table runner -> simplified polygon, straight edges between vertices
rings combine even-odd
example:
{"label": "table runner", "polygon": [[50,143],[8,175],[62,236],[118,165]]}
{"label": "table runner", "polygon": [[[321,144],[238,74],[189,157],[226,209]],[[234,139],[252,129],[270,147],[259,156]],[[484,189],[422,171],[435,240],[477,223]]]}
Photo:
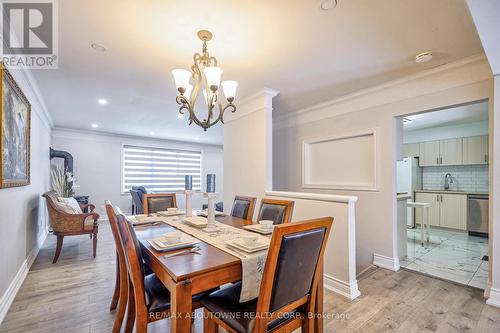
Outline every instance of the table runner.
{"label": "table runner", "polygon": [[262,275],[264,270],[268,250],[264,250],[251,254],[230,248],[225,243],[225,241],[244,237],[257,237],[269,241],[269,237],[261,235],[215,221],[215,226],[220,230],[215,232],[206,232],[201,229],[190,226],[182,222],[183,217],[162,217],[157,219],[169,225],[224,251],[239,258],[242,264],[242,288],[240,296],[240,304],[258,297]]}

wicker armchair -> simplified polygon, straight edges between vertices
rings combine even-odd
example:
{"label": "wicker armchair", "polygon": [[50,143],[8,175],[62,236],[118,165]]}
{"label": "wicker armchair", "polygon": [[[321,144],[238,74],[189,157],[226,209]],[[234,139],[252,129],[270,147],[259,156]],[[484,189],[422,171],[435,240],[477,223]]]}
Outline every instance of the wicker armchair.
{"label": "wicker armchair", "polygon": [[57,192],[51,191],[42,195],[46,198],[50,221],[50,223],[54,233],[57,237],[57,246],[53,262],[56,263],[60,254],[62,248],[64,236],[70,236],[88,234],[93,238],[93,257],[96,258],[98,223],[99,215],[93,212],[96,206],[92,205],[79,205],[83,209],[88,208],[90,212],[81,214],[73,214],[62,211],[58,206]]}

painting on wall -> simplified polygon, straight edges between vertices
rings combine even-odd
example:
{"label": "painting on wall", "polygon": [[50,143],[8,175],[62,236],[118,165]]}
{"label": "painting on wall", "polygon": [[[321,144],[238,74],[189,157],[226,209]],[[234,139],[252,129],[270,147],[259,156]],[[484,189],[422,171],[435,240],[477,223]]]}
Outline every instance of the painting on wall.
{"label": "painting on wall", "polygon": [[0,168],[0,188],[30,185],[30,127],[31,105],[9,72],[1,65],[1,71],[2,75],[1,82],[2,99],[0,109],[0,119],[1,123],[0,130],[0,149],[1,153]]}

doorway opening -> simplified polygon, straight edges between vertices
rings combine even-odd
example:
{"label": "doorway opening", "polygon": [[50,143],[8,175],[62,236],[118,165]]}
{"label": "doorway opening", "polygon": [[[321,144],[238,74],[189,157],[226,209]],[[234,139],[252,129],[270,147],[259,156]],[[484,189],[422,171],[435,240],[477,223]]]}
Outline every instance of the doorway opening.
{"label": "doorway opening", "polygon": [[489,181],[489,104],[487,100],[474,103],[398,117],[402,134],[399,138],[402,148],[401,158],[397,162],[398,224],[398,241],[400,265],[403,268],[482,289],[486,288],[488,279]]}

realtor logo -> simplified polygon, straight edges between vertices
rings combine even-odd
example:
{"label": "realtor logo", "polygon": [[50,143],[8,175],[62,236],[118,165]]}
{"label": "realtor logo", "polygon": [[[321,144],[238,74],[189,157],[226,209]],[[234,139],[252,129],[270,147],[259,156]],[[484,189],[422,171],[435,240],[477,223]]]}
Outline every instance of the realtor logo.
{"label": "realtor logo", "polygon": [[21,68],[50,69],[57,68],[57,4],[55,0],[21,1],[2,0],[2,19],[1,23],[2,31],[2,59],[6,68]]}

